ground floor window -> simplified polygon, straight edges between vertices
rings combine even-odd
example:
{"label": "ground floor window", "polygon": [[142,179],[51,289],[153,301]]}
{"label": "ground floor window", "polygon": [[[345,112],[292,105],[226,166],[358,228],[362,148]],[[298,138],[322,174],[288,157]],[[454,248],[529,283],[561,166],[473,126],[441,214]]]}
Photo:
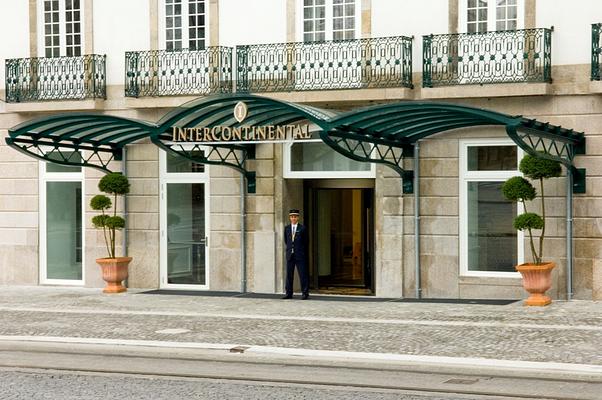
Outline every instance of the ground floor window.
{"label": "ground floor window", "polygon": [[374,163],[354,160],[336,151],[326,144],[320,139],[318,131],[313,131],[311,140],[302,141],[284,144],[284,169],[283,173],[285,178],[375,178],[375,170]]}
{"label": "ground floor window", "polygon": [[523,235],[513,228],[512,222],[517,213],[517,204],[506,200],[501,193],[501,186],[507,178],[518,175],[518,161],[519,153],[516,145],[509,140],[471,140],[461,142],[460,147],[460,262],[462,275],[505,276],[513,276],[517,274],[514,267],[523,260]]}
{"label": "ground floor window", "polygon": [[40,271],[41,283],[84,284],[83,252],[84,244],[83,216],[84,205],[83,191],[84,181],[81,167],[68,167],[50,163],[41,163],[40,168],[40,250]]}

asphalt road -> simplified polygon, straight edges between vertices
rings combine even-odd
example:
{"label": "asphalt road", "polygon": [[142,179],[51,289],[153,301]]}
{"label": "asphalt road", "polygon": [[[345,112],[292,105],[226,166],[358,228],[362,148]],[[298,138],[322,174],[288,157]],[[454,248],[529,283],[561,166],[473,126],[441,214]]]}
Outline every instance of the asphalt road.
{"label": "asphalt road", "polygon": [[[125,398],[134,400],[141,399],[165,400],[186,399],[223,399],[236,400],[273,399],[352,400],[356,399],[387,400],[463,400],[486,399],[491,397],[442,394],[411,393],[407,391],[294,384],[244,382],[236,381],[195,378],[169,378],[157,376],[134,376],[123,374],[97,374],[44,370],[22,370],[0,369],[0,397],[4,400],[14,400],[59,399],[64,400]],[[494,397],[498,400],[503,398]]]}

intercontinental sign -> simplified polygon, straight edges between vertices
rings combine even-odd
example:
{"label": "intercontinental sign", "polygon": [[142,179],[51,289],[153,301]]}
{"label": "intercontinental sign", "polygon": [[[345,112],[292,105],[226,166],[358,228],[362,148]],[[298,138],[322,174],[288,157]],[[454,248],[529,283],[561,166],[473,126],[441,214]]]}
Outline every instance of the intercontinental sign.
{"label": "intercontinental sign", "polygon": [[[195,127],[191,128],[173,127],[171,132],[172,142],[216,143],[233,142],[279,142],[311,139],[311,135],[308,124],[298,125],[275,125],[249,126],[243,125],[236,127],[218,125],[211,127]],[[234,109],[234,117],[240,124],[246,118],[248,110],[246,104],[242,102],[238,102]]]}

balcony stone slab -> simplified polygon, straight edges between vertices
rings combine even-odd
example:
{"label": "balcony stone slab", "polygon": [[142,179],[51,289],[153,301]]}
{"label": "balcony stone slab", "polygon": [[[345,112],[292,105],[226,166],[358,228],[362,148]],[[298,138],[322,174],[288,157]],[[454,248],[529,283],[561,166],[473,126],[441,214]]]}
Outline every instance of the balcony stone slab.
{"label": "balcony stone slab", "polygon": [[85,99],[83,100],[74,100],[52,101],[29,102],[15,103],[7,103],[5,107],[7,113],[25,113],[48,112],[50,108],[54,112],[74,111],[93,110],[101,110],[105,108],[104,99]]}
{"label": "balcony stone slab", "polygon": [[552,95],[552,85],[548,83],[505,83],[501,84],[467,85],[448,86],[431,88],[421,88],[421,98],[426,99],[472,98],[510,97],[517,96],[527,96]]}

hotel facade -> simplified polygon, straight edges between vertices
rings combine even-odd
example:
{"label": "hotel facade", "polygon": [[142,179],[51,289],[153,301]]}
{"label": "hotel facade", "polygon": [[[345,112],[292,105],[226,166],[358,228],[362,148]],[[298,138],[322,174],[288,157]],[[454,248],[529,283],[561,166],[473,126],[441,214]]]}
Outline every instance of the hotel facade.
{"label": "hotel facade", "polygon": [[90,199],[98,192],[97,182],[108,170],[127,174],[132,190],[118,205],[128,224],[118,237],[119,253],[131,256],[129,288],[282,293],[284,282],[283,234],[290,208],[299,208],[309,232],[311,292],[395,297],[517,299],[525,296],[515,264],[531,260],[526,236],[512,228],[512,218],[522,210],[504,199],[499,188],[505,179],[519,174],[518,163],[525,153],[536,152],[563,163],[563,176],[545,183],[547,224],[544,258],[554,262],[552,298],[602,300],[602,83],[600,79],[602,8],[597,0],[522,0],[102,0],[19,0],[1,2],[0,136],[0,284],[104,287],[96,258],[106,256],[103,235],[91,223]]}

